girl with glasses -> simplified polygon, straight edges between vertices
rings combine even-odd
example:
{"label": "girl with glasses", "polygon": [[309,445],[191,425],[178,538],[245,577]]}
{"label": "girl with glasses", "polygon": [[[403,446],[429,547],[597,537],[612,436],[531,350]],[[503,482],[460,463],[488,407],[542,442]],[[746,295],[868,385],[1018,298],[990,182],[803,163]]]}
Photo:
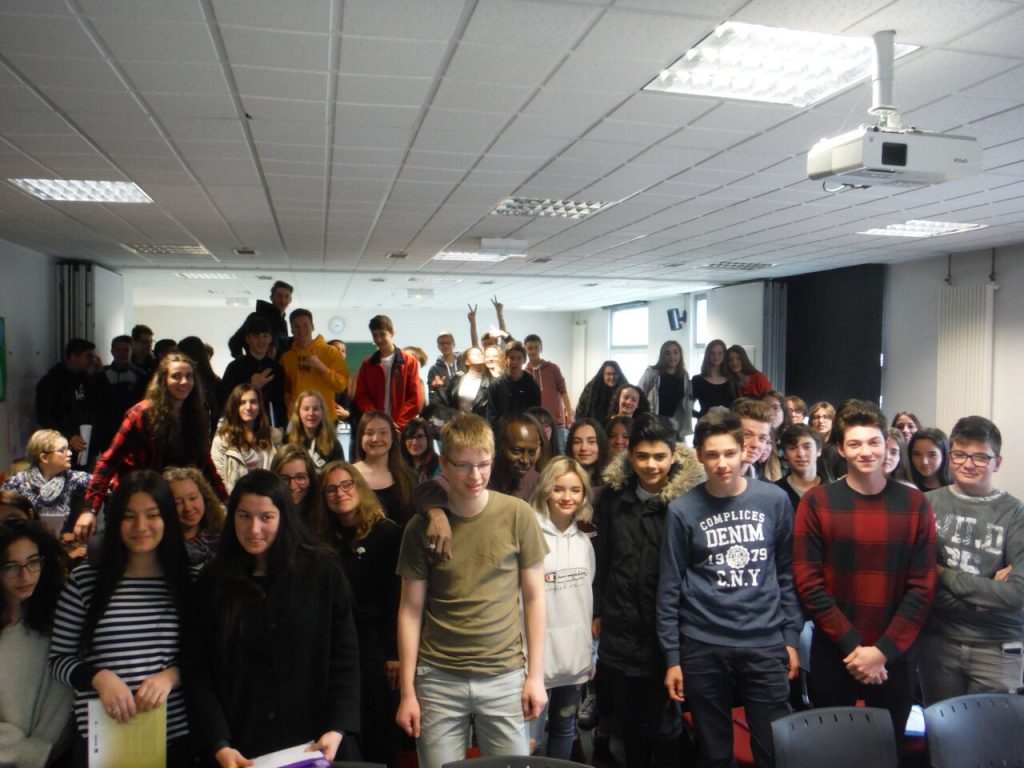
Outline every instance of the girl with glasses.
{"label": "girl with glasses", "polygon": [[42,521],[53,535],[58,535],[70,527],[83,507],[85,491],[91,478],[88,473],[71,468],[72,453],[67,439],[60,433],[51,429],[43,429],[32,433],[25,450],[31,464],[30,468],[7,479],[3,484],[3,490],[14,491],[30,501]]}
{"label": "girl with glasses", "polygon": [[270,471],[282,479],[287,487],[292,502],[300,520],[304,521],[314,531],[318,530],[319,513],[317,495],[309,491],[317,481],[317,469],[307,450],[297,444],[286,444],[279,448],[271,465]]}
{"label": "girl with glasses", "polygon": [[418,483],[432,479],[440,474],[440,464],[431,435],[430,423],[421,418],[415,418],[406,425],[402,432],[402,439],[401,446],[403,458],[416,475]]}
{"label": "girl with glasses", "polygon": [[0,765],[15,765],[21,768],[43,768],[59,756],[68,743],[72,693],[64,684],[52,678],[47,668],[53,617],[64,576],[62,552],[56,540],[37,522],[29,522],[14,518],[0,523],[0,736]]}
{"label": "girl with glasses", "polygon": [[398,525],[386,517],[380,503],[359,472],[349,463],[338,461],[325,466],[321,481],[322,496],[326,519],[327,543],[337,551],[352,593],[360,653],[361,693],[361,744],[364,759],[371,762],[393,764],[402,736],[395,721],[398,703],[398,681],[397,616],[400,593],[400,582],[396,569],[402,533]]}

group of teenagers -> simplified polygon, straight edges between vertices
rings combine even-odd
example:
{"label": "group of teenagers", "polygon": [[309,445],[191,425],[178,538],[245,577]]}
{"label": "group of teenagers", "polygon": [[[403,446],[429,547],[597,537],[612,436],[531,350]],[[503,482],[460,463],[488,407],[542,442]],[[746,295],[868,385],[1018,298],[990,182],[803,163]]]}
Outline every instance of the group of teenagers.
{"label": "group of teenagers", "polygon": [[[87,702],[94,699],[118,723],[166,705],[168,765],[247,766],[255,756],[306,742],[332,760],[361,758],[391,764],[413,739],[422,768],[440,768],[476,744],[484,755],[572,755],[578,707],[588,688],[596,694],[602,728],[620,733],[628,768],[732,764],[732,707],[745,706],[757,765],[773,766],[770,721],[790,712],[801,667],[798,636],[811,621],[808,693],[814,707],[865,701],[888,709],[901,736],[920,679],[927,701],[980,688],[1014,690],[1020,686],[1024,587],[1021,503],[992,486],[1002,450],[999,432],[987,418],[966,417],[946,436],[901,412],[890,426],[876,406],[859,400],[811,406],[775,391],[742,349],[708,343],[699,375],[688,376],[679,343],[668,341],[635,387],[610,360],[586,386],[568,425],[523,396],[522,369],[531,356],[520,342],[498,344],[499,377],[470,350],[445,381],[432,381],[422,417],[400,421],[387,409],[361,413],[346,462],[332,421],[337,406],[313,389],[293,397],[286,434],[274,428],[260,389],[246,382],[233,387],[214,430],[194,360],[178,351],[165,355],[91,474],[72,468],[69,438],[54,430],[39,430],[27,444],[28,468],[5,481],[0,522],[0,765],[88,764]],[[71,572],[56,532],[90,545]],[[473,368],[490,390],[487,409],[461,385]]]}

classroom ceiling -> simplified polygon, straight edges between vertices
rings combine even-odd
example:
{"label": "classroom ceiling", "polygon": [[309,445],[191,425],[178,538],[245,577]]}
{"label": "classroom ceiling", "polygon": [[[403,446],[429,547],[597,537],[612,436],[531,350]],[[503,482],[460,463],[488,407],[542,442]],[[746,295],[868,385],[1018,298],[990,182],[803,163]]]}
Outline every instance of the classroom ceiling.
{"label": "classroom ceiling", "polygon": [[[341,306],[457,306],[498,294],[509,308],[576,309],[667,296],[710,285],[795,274],[867,262],[889,263],[1024,242],[1024,3],[1019,0],[701,0],[104,0],[3,0],[0,4],[0,238],[49,255],[96,262],[125,275],[136,304],[218,305],[265,296],[268,276],[295,280],[299,302],[309,294]],[[818,140],[871,121],[869,80],[809,108],[641,92],[642,87],[725,20],[852,35],[895,28],[898,41],[921,47],[895,65],[895,99],[906,125],[977,137],[983,149],[983,174],[959,181],[911,188],[882,187],[831,194],[805,176],[806,151]],[[3,180],[17,177],[135,181],[153,200],[153,205],[41,202]],[[491,215],[498,202],[511,196],[610,202],[609,208],[580,220]],[[988,224],[975,232],[923,240],[856,234],[913,218]],[[465,264],[431,261],[440,250],[477,251],[481,237],[527,240],[527,259]],[[138,246],[203,246],[204,255],[139,254]],[[178,277],[183,272],[223,273],[216,282]]]}

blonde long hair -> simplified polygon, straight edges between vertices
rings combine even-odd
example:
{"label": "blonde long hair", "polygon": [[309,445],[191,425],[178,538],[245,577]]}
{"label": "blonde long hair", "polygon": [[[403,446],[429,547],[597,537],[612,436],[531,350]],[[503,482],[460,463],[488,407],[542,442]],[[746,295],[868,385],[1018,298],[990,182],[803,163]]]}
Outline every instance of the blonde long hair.
{"label": "blonde long hair", "polygon": [[321,409],[321,420],[314,441],[315,448],[321,456],[329,456],[334,449],[337,438],[335,428],[333,404],[329,411],[321,392],[309,389],[302,392],[295,398],[293,410],[288,424],[288,443],[300,446],[306,447],[307,436],[299,414],[300,407],[303,400],[309,397],[316,397]]}
{"label": "blonde long hair", "polygon": [[358,500],[356,512],[356,533],[351,545],[353,549],[367,537],[378,520],[387,519],[382,507],[374,491],[370,488],[361,474],[353,465],[343,460],[327,463],[320,475],[319,490],[321,504],[326,519],[325,532],[331,540],[339,537],[341,527],[336,515],[332,513],[327,505],[326,490],[328,476],[334,471],[341,470],[348,473],[355,484]]}
{"label": "blonde long hair", "polygon": [[584,492],[584,499],[573,515],[573,521],[589,523],[593,515],[593,493],[588,474],[584,468],[573,458],[566,456],[557,456],[550,461],[541,474],[537,485],[530,499],[530,504],[534,509],[545,517],[549,517],[548,500],[552,492],[556,480],[566,474],[573,473],[579,478]]}

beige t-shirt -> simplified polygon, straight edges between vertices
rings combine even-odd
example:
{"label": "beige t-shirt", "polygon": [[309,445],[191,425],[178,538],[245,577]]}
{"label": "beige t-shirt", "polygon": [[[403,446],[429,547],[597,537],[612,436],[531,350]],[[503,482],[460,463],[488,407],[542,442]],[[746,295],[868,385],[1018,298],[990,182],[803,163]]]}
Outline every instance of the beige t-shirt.
{"label": "beige t-shirt", "polygon": [[533,510],[524,501],[490,490],[489,499],[483,510],[472,519],[451,515],[453,559],[442,562],[434,561],[425,546],[426,520],[419,514],[406,526],[397,567],[398,574],[408,579],[428,581],[418,661],[466,677],[499,675],[520,668],[525,664],[519,611],[520,571],[542,562],[548,550]]}

